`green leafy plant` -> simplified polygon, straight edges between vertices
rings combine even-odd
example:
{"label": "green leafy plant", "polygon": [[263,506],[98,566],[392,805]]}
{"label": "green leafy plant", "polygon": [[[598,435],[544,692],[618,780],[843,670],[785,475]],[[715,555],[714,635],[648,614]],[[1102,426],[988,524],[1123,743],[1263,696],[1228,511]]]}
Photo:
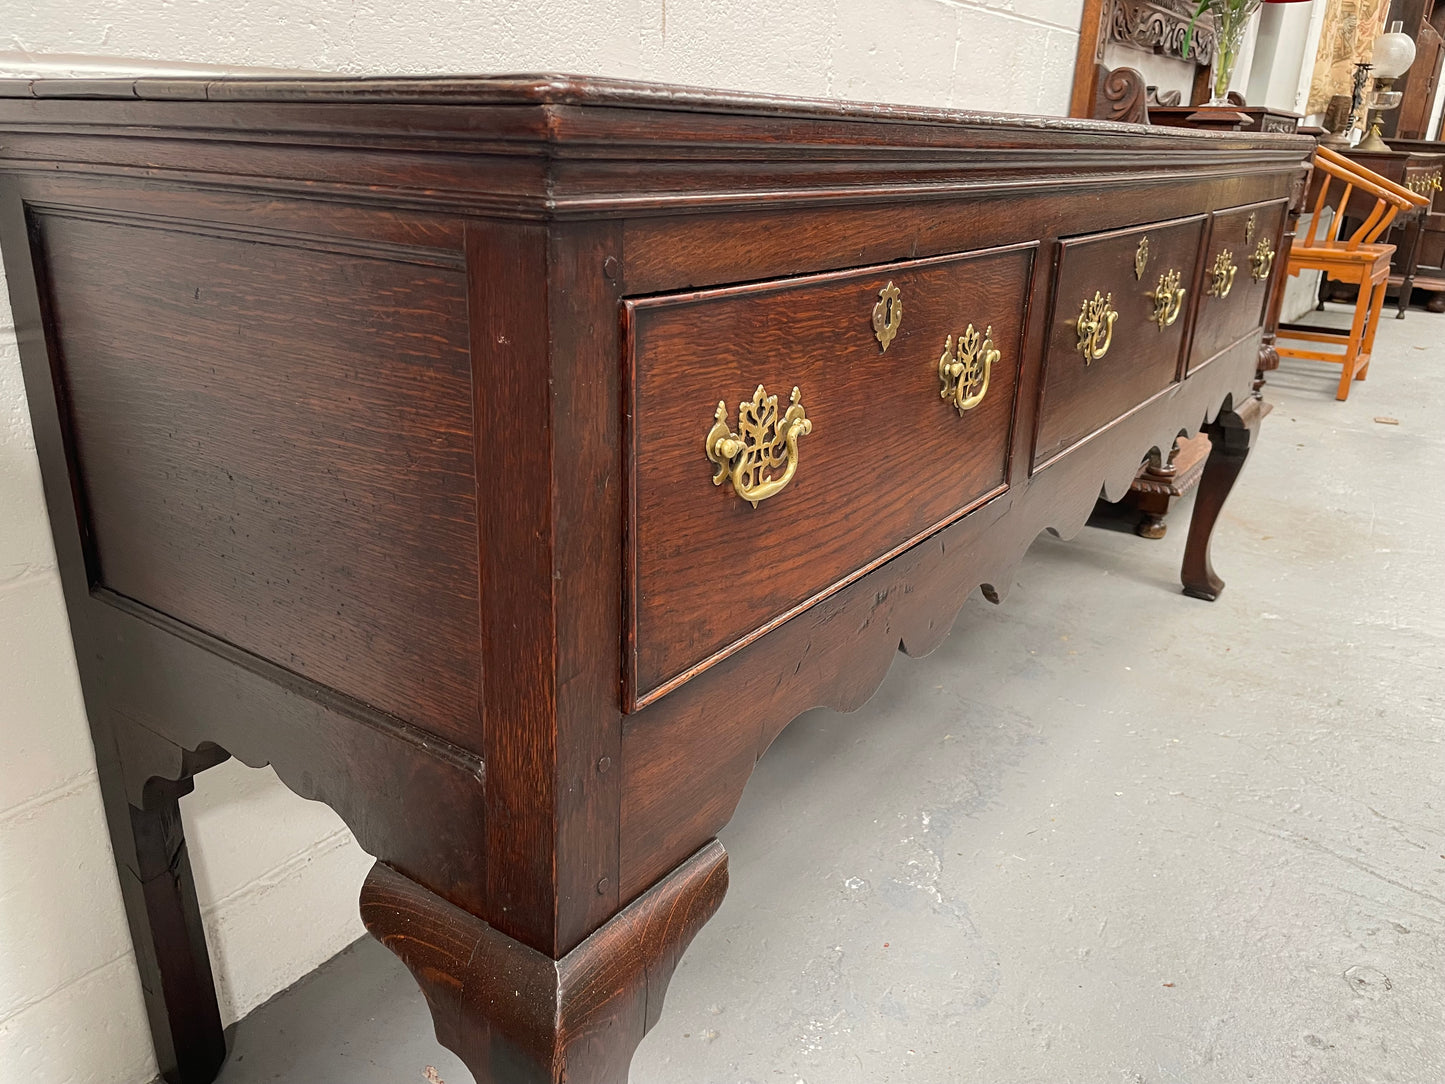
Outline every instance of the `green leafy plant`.
{"label": "green leafy plant", "polygon": [[1260,7],[1264,0],[1199,0],[1186,30],[1181,52],[1183,57],[1188,58],[1193,42],[1195,28],[1199,19],[1206,11],[1212,13],[1217,39],[1213,84],[1214,100],[1225,99],[1248,21]]}

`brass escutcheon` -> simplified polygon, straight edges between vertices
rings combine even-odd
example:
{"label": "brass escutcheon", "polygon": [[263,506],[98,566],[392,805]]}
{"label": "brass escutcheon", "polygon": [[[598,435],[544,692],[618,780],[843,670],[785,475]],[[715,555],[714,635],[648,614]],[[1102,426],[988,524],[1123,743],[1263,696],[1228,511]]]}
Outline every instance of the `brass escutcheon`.
{"label": "brass escutcheon", "polygon": [[1267,239],[1261,239],[1250,259],[1251,276],[1255,282],[1262,282],[1269,278],[1276,256],[1276,252]]}
{"label": "brass escutcheon", "polygon": [[1161,275],[1156,289],[1146,295],[1153,303],[1153,312],[1151,318],[1161,332],[1176,322],[1181,313],[1186,290],[1180,286],[1181,278],[1179,271],[1171,268]]}
{"label": "brass escutcheon", "polygon": [[1238,268],[1233,262],[1232,250],[1224,249],[1217,255],[1211,270],[1211,282],[1207,292],[1211,296],[1217,297],[1221,299],[1227,298],[1232,289]]}
{"label": "brass escutcheon", "polygon": [[900,289],[890,280],[879,292],[879,299],[872,310],[872,324],[876,338],[885,353],[900,327],[903,310]]}
{"label": "brass escutcheon", "polygon": [[[799,464],[798,440],[812,431],[812,422],[806,417],[798,386],[792,389],[789,406],[780,418],[777,395],[768,395],[760,383],[751,400],[739,403],[739,431],[734,433],[728,425],[726,403],[720,400],[716,409],[714,423],[705,439],[705,453],[714,466],[713,484],[718,485],[730,480],[737,495],[757,507],[758,503],[781,492],[793,479]],[[784,474],[775,479],[771,472],[785,466]]]}
{"label": "brass escutcheon", "polygon": [[992,365],[1000,360],[1002,353],[993,346],[991,324],[981,335],[971,323],[956,338],[948,336],[945,349],[938,362],[938,375],[942,385],[940,398],[951,401],[961,415],[982,403],[988,391]]}
{"label": "brass escutcheon", "polygon": [[1150,254],[1150,243],[1147,233],[1140,240],[1134,256],[1134,268],[1137,281],[1142,279],[1147,267]]}
{"label": "brass escutcheon", "polygon": [[1104,295],[1096,290],[1094,297],[1083,302],[1077,324],[1078,341],[1076,349],[1083,356],[1086,365],[1103,358],[1111,348],[1113,331],[1118,312],[1112,308],[1112,293]]}
{"label": "brass escutcheon", "polygon": [[1256,214],[1252,212],[1247,219],[1244,236],[1246,245],[1254,243],[1254,239],[1257,223],[1257,218]]}

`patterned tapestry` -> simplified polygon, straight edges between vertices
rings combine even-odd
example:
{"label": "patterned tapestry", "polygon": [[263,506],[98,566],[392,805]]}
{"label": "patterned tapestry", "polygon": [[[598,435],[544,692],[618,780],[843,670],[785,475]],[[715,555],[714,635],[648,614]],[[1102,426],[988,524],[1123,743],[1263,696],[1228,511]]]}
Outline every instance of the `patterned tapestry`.
{"label": "patterned tapestry", "polygon": [[1350,94],[1355,63],[1369,60],[1374,39],[1383,31],[1389,8],[1389,0],[1329,0],[1312,77],[1306,112],[1310,114],[1324,113],[1333,95]]}

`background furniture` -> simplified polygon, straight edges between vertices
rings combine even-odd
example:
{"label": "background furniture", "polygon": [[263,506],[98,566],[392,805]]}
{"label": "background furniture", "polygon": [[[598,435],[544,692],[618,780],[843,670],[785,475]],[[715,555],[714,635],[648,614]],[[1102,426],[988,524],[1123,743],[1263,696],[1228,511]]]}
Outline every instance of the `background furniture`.
{"label": "background furniture", "polygon": [[1217,597],[1209,540],[1262,417],[1252,390],[1271,281],[1235,264],[1278,244],[1313,144],[1300,137],[1187,133],[557,77],[0,82],[0,237],[68,609],[157,1050],[169,1081],[208,1082],[225,1053],[176,801],[197,773],[232,754],[337,810],[377,862],[360,896],[366,926],[410,967],[427,995],[439,1036],[484,1082],[623,1084],[634,1047],[658,1016],[672,967],[726,890],[726,856],[717,841],[762,750],[794,716],[818,703],[852,709],[872,695],[897,649],[931,651],[976,585],[996,601],[1039,532],[1079,530],[1100,491],[1122,496],[1143,456],[1201,428],[1212,441],[1181,572],[1186,594]]}
{"label": "background furniture", "polygon": [[[1234,115],[1224,125],[1234,130],[1291,133],[1296,133],[1303,118],[1297,113],[1267,107],[1249,106],[1241,103],[1231,111]],[[1162,125],[1195,128],[1215,127],[1215,123],[1211,123],[1210,110],[1194,106],[1156,106],[1151,104],[1148,111],[1150,123]]]}
{"label": "background furniture", "polygon": [[[1420,230],[1413,288],[1429,293],[1425,308],[1433,313],[1445,312],[1445,194],[1441,193],[1445,185],[1445,172],[1429,181],[1433,193],[1426,192],[1421,188],[1423,194],[1431,195],[1432,204],[1420,218]],[[1392,150],[1421,154],[1445,155],[1445,145],[1438,141],[1397,139],[1387,141]],[[1411,299],[1406,292],[1402,292],[1402,302],[1408,304]],[[1403,273],[1401,283],[1403,291]]]}
{"label": "background furniture", "polygon": [[1183,56],[1183,46],[1195,5],[1191,0],[1084,0],[1070,109],[1070,116],[1147,123],[1145,79],[1130,69],[1111,69],[1105,58],[1112,45],[1186,61],[1194,65],[1189,102],[1208,101],[1210,68],[1217,43],[1211,20],[1204,18],[1195,25],[1189,57]]}
{"label": "background furniture", "polygon": [[1405,73],[1394,81],[1394,89],[1403,93],[1400,108],[1381,115],[1381,131],[1386,139],[1437,139],[1441,132],[1428,130],[1445,56],[1445,7],[1437,11],[1436,0],[1392,0],[1388,19],[1403,21],[1403,31],[1415,39],[1417,49],[1416,60]]}
{"label": "background furniture", "polygon": [[[1306,232],[1297,236],[1288,251],[1288,272],[1293,275],[1305,270],[1321,270],[1326,277],[1357,285],[1354,319],[1347,333],[1315,325],[1280,324],[1277,349],[1280,356],[1325,361],[1343,366],[1336,399],[1347,400],[1352,381],[1366,379],[1395,247],[1378,241],[1401,211],[1429,204],[1426,198],[1372,172],[1343,155],[1322,146],[1317,150],[1310,196],[1312,211]],[[1288,345],[1293,340],[1341,347],[1339,353]],[[1355,209],[1363,214],[1357,227],[1347,228],[1347,213]],[[1341,209],[1329,226],[1322,224],[1326,207]]]}
{"label": "background furniture", "polygon": [[[1440,188],[1445,167],[1445,154],[1437,143],[1430,150],[1394,149],[1387,152],[1370,152],[1356,148],[1342,152],[1352,161],[1383,178],[1431,200]],[[1430,211],[1428,204],[1400,209],[1386,236],[1395,247],[1387,288],[1397,288],[1397,318],[1404,319],[1418,277]],[[1357,191],[1346,208],[1340,209],[1346,231],[1358,226],[1371,213],[1375,200],[1365,193]],[[1321,308],[1325,299],[1349,301],[1352,296],[1334,289],[1327,275],[1320,281]]]}

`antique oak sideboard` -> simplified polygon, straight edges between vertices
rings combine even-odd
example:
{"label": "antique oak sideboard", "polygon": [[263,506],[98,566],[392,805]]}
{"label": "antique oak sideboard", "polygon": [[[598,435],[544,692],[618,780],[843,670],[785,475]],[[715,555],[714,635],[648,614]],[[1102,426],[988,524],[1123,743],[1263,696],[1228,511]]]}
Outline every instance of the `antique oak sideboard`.
{"label": "antique oak sideboard", "polygon": [[1212,442],[1183,563],[1186,593],[1214,598],[1209,536],[1259,425],[1252,385],[1289,202],[1301,196],[1313,143],[1305,137],[1195,133],[1100,123],[790,99],[564,77],[451,79],[37,81],[0,83],[0,234],[48,502],[122,882],[161,1065],[169,1081],[209,1081],[226,1053],[176,804],[198,772],[232,755],[337,810],[377,862],[360,895],[365,924],[413,970],[429,1001],[439,1037],[485,1082],[621,1084],[681,953],[724,895],[727,859],[718,841],[758,757],[789,720],[814,704],[852,710],[869,698],[897,650],[926,653],[941,641],[974,587],[996,602],[1040,531],[1077,532],[1100,494],[1122,496],[1144,456],[1203,429]]}

